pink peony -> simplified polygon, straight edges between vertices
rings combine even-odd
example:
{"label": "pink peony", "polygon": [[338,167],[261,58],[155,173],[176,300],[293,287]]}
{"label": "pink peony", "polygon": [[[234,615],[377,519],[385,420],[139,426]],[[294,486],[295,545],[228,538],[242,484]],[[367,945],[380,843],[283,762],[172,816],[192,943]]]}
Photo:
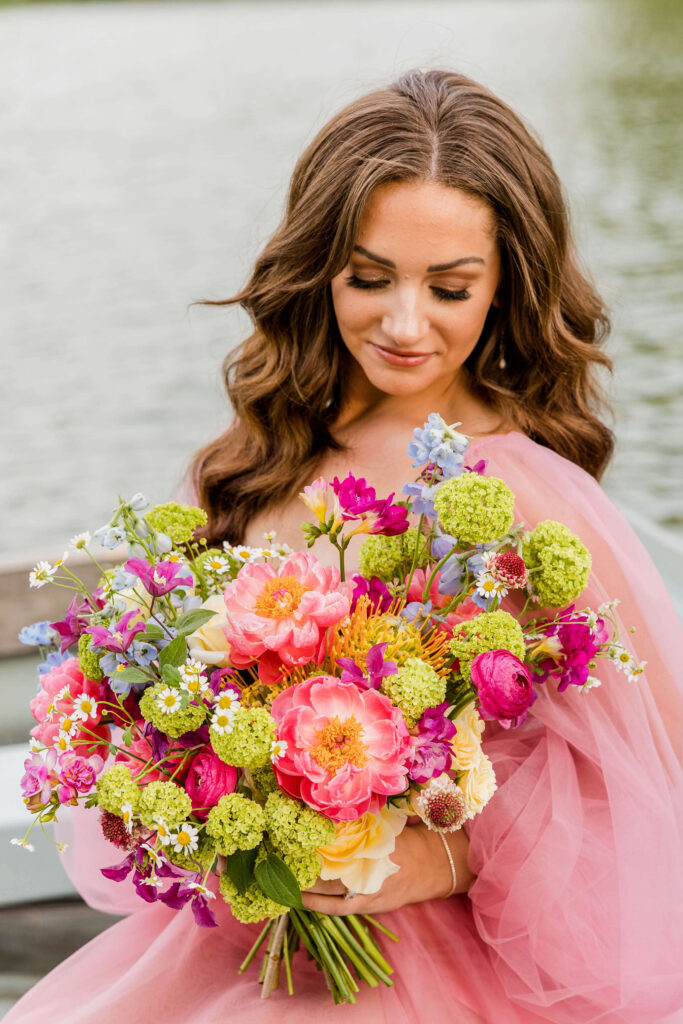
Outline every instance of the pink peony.
{"label": "pink peony", "polygon": [[483,719],[497,719],[504,728],[516,727],[524,721],[528,710],[536,698],[529,671],[520,659],[507,650],[495,650],[480,654],[472,662],[470,672],[472,681],[476,688],[480,703],[479,711]]}
{"label": "pink peony", "polygon": [[[71,746],[83,753],[96,754],[106,758],[110,736],[109,726],[101,724],[100,684],[86,678],[79,667],[76,657],[68,659],[40,676],[40,690],[30,703],[31,713],[39,724],[30,731],[46,747],[56,745],[61,732],[68,733]],[[83,709],[87,703],[90,710],[87,714]],[[92,748],[86,746],[91,742],[97,745]]]}
{"label": "pink peony", "polygon": [[319,676],[289,688],[274,699],[271,712],[277,724],[277,738],[287,745],[274,761],[273,766],[279,787],[334,820],[343,821],[354,820],[367,812],[378,813],[388,797],[406,789],[408,766],[411,757],[410,735],[400,711],[383,695],[373,689],[361,690],[352,682],[343,682],[331,676]]}
{"label": "pink peony", "polygon": [[234,792],[237,782],[237,770],[224,762],[207,746],[192,759],[185,782],[185,789],[191,799],[195,815],[204,821],[210,808],[216,805],[223,795]]}
{"label": "pink peony", "polygon": [[[130,770],[131,775],[134,779],[143,772],[145,784],[154,781],[164,780],[168,775],[151,767],[156,761],[151,741],[137,729],[132,732],[130,745],[116,752],[115,762],[125,764]],[[177,766],[179,758],[171,762],[165,761],[163,767],[172,770]]]}
{"label": "pink peony", "polygon": [[223,628],[230,647],[230,661],[236,668],[245,668],[260,660],[259,672],[267,683],[279,678],[278,666],[294,667],[317,659],[329,627],[339,622],[349,613],[353,584],[340,582],[340,572],[334,567],[324,567],[310,554],[296,552],[283,561],[278,570],[269,564],[246,564],[225,590],[226,624]]}

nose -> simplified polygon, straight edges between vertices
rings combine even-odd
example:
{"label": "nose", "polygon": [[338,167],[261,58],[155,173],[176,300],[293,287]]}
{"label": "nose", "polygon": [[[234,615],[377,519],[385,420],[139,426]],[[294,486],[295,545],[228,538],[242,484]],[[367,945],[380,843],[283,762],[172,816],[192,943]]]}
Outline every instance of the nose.
{"label": "nose", "polygon": [[395,290],[389,301],[389,305],[384,314],[381,321],[382,331],[393,344],[399,348],[409,349],[424,339],[429,330],[429,323],[421,307],[417,288],[403,287]]}

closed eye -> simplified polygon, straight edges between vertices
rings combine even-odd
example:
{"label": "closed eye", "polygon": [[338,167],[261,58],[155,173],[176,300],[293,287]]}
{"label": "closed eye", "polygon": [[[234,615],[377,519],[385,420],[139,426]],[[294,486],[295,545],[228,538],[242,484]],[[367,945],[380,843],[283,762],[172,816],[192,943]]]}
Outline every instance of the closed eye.
{"label": "closed eye", "polygon": [[[384,279],[374,280],[363,279],[352,274],[344,280],[351,287],[361,290],[378,290],[387,286],[390,282]],[[470,298],[470,294],[467,289],[455,290],[451,290],[436,286],[431,286],[432,292],[439,301],[463,301]]]}

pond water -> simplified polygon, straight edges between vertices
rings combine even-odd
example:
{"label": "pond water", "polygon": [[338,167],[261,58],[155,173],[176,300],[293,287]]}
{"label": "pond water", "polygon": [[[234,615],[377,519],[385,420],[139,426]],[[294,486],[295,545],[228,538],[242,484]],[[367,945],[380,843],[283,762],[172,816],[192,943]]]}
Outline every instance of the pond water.
{"label": "pond water", "polygon": [[680,189],[681,125],[675,114],[682,95],[680,37],[683,4],[661,0],[450,0],[446,3],[311,2],[75,4],[0,8],[0,270],[0,313],[4,371],[0,376],[1,555],[26,552],[52,558],[71,534],[103,523],[116,495],[140,490],[160,501],[173,491],[192,452],[224,426],[229,415],[219,373],[222,358],[247,332],[243,313],[190,305],[199,298],[232,295],[246,279],[255,256],[279,219],[289,175],[301,149],[333,111],[360,93],[415,65],[453,67],[487,83],[522,113],[543,138],[567,190],[582,255],[613,311],[614,327],[610,348],[619,368],[613,382],[619,450],[605,484],[616,500],[683,533],[683,364],[679,336],[682,310],[683,206]]}

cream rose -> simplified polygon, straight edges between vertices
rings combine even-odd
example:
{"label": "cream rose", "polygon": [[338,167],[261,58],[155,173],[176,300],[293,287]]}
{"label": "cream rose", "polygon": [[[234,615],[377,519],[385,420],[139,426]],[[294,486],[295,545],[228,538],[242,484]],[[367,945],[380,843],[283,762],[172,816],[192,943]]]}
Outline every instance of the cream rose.
{"label": "cream rose", "polygon": [[474,705],[470,704],[453,720],[457,731],[451,742],[453,757],[452,768],[457,771],[470,770],[476,767],[482,757],[481,740],[485,725]]}
{"label": "cream rose", "polygon": [[340,879],[347,888],[357,893],[370,894],[379,891],[385,879],[400,869],[388,856],[395,850],[395,841],[407,821],[406,814],[387,803],[378,814],[367,813],[352,821],[341,821],[336,824],[336,836],[333,843],[317,850],[323,862],[320,875],[323,880]]}
{"label": "cream rose", "polygon": [[215,667],[223,667],[230,664],[229,654],[230,646],[225,636],[223,628],[227,623],[225,602],[222,595],[212,595],[200,607],[217,613],[206,623],[187,638],[189,653],[189,657]]}
{"label": "cream rose", "polygon": [[483,752],[476,766],[462,774],[458,779],[458,783],[465,796],[470,813],[474,815],[479,814],[491,798],[497,787],[494,769],[488,757]]}

